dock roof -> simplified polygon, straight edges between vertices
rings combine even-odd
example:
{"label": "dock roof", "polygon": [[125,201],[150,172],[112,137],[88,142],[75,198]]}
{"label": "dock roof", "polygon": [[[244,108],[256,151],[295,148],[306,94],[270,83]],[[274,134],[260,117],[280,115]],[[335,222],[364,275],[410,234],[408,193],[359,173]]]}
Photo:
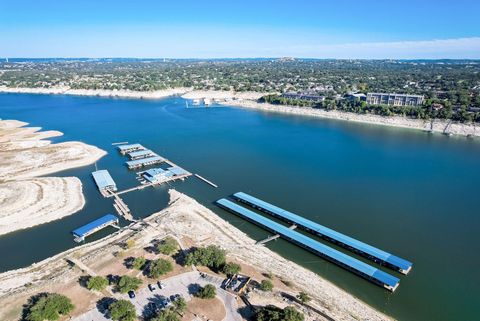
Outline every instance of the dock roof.
{"label": "dock roof", "polygon": [[310,238],[310,237],[295,231],[279,223],[273,221],[263,216],[245,208],[233,202],[226,199],[220,199],[217,203],[224,208],[228,209],[286,238],[303,245],[308,248],[321,254],[330,259],[341,263],[360,274],[363,274],[373,279],[394,289],[399,283],[399,279],[385,272],[330,247]]}
{"label": "dock roof", "polygon": [[134,149],[146,149],[140,144],[136,143],[134,144],[120,145],[116,147],[120,150],[121,151],[122,151]]}
{"label": "dock roof", "polygon": [[73,234],[78,237],[82,237],[89,233],[91,231],[102,225],[110,223],[116,222],[119,220],[116,216],[111,214],[107,214],[91,222],[72,231],[72,235]]}
{"label": "dock roof", "polygon": [[152,150],[146,149],[144,150],[136,151],[128,153],[128,156],[132,158],[144,156],[151,155],[156,155]]}
{"label": "dock roof", "polygon": [[172,166],[174,167],[169,167],[167,170],[174,174],[178,176],[188,174],[188,173],[189,172],[182,168],[177,166]]}
{"label": "dock roof", "polygon": [[150,163],[155,163],[164,161],[164,158],[163,158],[159,156],[155,156],[153,157],[149,157],[136,160],[128,161],[126,163],[128,167],[137,166]]}
{"label": "dock roof", "polygon": [[306,228],[358,250],[390,264],[402,270],[408,271],[412,267],[413,263],[360,241],[305,218],[296,214],[290,212],[264,201],[242,192],[238,192],[233,195],[236,199],[249,203],[273,213],[295,224]]}
{"label": "dock roof", "polygon": [[116,186],[116,185],[113,179],[107,170],[99,170],[91,173],[99,189],[104,189],[107,187],[112,186]]}

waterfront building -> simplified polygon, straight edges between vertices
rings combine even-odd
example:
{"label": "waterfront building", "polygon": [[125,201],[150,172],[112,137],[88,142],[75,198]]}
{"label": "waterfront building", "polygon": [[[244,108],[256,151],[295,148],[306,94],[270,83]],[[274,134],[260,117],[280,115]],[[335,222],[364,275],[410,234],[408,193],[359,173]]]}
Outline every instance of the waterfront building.
{"label": "waterfront building", "polygon": [[399,94],[391,93],[367,93],[366,100],[368,104],[373,105],[380,105],[403,106],[418,106],[423,104],[424,100],[424,96],[418,95]]}

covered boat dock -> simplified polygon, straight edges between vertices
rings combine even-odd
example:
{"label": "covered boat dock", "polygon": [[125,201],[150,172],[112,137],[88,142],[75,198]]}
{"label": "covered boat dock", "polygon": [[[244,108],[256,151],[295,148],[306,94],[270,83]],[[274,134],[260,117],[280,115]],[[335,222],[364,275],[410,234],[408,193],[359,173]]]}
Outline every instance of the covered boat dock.
{"label": "covered boat dock", "polygon": [[80,242],[84,240],[88,236],[108,226],[118,226],[119,220],[116,216],[111,214],[107,214],[91,222],[72,231],[76,242]]}
{"label": "covered boat dock", "polygon": [[264,201],[242,192],[237,192],[233,196],[236,200],[275,217],[285,221],[290,224],[294,224],[307,231],[315,234],[328,241],[354,252],[375,262],[386,266],[403,274],[408,274],[412,268],[413,263],[360,241],[333,230],[296,214],[290,212]]}
{"label": "covered boat dock", "polygon": [[305,235],[295,231],[283,225],[273,221],[263,216],[245,208],[227,199],[221,199],[216,202],[221,207],[265,229],[278,234],[283,238],[316,254],[323,258],[340,266],[370,281],[391,291],[395,291],[399,284],[399,279],[383,271],[373,267],[361,261],[323,244]]}
{"label": "covered boat dock", "polygon": [[91,173],[97,186],[102,195],[105,196],[108,194],[108,191],[117,191],[117,187],[116,184],[111,176],[107,170],[99,170]]}
{"label": "covered boat dock", "polygon": [[136,151],[145,150],[145,146],[144,148],[141,144],[136,143],[134,144],[121,145],[117,146],[117,147],[121,154],[123,155]]}

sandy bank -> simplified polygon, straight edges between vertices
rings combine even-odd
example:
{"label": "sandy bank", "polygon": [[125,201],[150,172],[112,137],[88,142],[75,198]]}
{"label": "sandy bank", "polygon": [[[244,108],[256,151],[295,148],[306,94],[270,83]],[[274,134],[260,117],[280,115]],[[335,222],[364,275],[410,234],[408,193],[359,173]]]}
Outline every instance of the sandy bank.
{"label": "sandy bank", "polygon": [[437,133],[465,136],[480,136],[480,128],[474,124],[470,124],[456,123],[444,120],[421,120],[395,116],[391,117],[387,117],[376,115],[367,115],[351,113],[339,111],[329,111],[305,107],[299,107],[275,105],[264,103],[258,103],[252,100],[233,100],[235,101],[222,102],[222,104],[264,111],[315,117],[342,120],[379,125],[415,129],[425,131],[431,131]]}
{"label": "sandy bank", "polygon": [[0,183],[0,235],[46,223],[73,214],[79,210],[84,206],[85,202],[82,191],[82,183],[77,177],[67,177],[63,178],[53,177],[46,177],[20,181]]}
{"label": "sandy bank", "polygon": [[208,209],[201,205],[191,198],[174,190],[170,190],[172,202],[170,207],[166,210],[168,219],[163,220],[165,228],[171,230],[179,236],[192,239],[197,246],[204,246],[212,244],[218,245],[227,250],[230,257],[236,260],[253,266],[257,269],[264,272],[270,272],[282,278],[293,281],[294,284],[310,295],[314,301],[310,303],[315,305],[323,312],[336,320],[390,320],[390,318],[374,309],[316,274],[284,258],[262,245],[255,245],[255,241]]}
{"label": "sandy bank", "polygon": [[176,95],[181,95],[190,90],[187,88],[177,88],[146,92],[125,90],[106,90],[72,89],[68,87],[37,88],[25,88],[17,87],[19,88],[5,87],[0,87],[0,93],[17,93],[40,94],[58,94],[80,96],[114,97],[123,98],[152,99],[159,99]]}
{"label": "sandy bank", "polygon": [[184,241],[193,239],[196,245],[217,244],[229,251],[229,256],[239,261],[253,266],[261,272],[269,271],[294,282],[296,286],[309,293],[313,299],[310,303],[336,320],[392,320],[389,317],[379,312],[310,271],[285,259],[263,246],[256,246],[254,240],[191,198],[174,190],[170,190],[170,203],[167,208],[145,219],[149,224],[136,223],[103,239],[74,248],[26,268],[0,273],[0,306],[9,306],[0,313],[0,319],[10,321],[4,316],[12,315],[12,311],[20,311],[20,307],[32,294],[51,289],[53,284],[67,283],[78,279],[78,271],[69,266],[65,258],[72,256],[89,266],[91,266],[121,250],[120,244],[128,239],[134,239],[138,247],[150,244],[151,241],[172,233]]}
{"label": "sandy bank", "polygon": [[55,137],[63,134],[56,131],[39,131],[40,128],[30,127],[23,127],[25,123],[8,120],[2,120],[0,123],[0,180],[9,180],[33,177],[45,175],[64,170],[87,165],[93,163],[106,154],[106,152],[96,147],[79,142],[68,142],[53,144],[44,138]]}

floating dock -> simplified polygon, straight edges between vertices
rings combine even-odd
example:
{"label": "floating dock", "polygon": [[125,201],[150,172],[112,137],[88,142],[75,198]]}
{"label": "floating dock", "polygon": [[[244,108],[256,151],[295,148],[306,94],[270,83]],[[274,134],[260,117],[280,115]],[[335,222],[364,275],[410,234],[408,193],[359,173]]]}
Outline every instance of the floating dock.
{"label": "floating dock", "polygon": [[313,233],[330,242],[343,247],[366,258],[403,274],[408,274],[412,268],[413,263],[360,241],[333,230],[303,217],[280,208],[267,202],[261,200],[243,192],[239,192],[232,195],[235,199],[254,208],[287,222],[290,224],[294,224],[307,231]]}
{"label": "floating dock", "polygon": [[280,235],[281,237],[294,243],[364,278],[391,291],[395,291],[399,284],[399,279],[391,275],[343,253],[312,239],[305,235],[295,231],[283,225],[273,221],[263,216],[245,208],[233,202],[226,199],[220,199],[217,203],[219,206],[265,229]]}
{"label": "floating dock", "polygon": [[106,215],[101,217],[87,224],[72,231],[72,233],[75,237],[75,242],[80,242],[84,240],[88,236],[108,226],[118,226],[119,220],[116,216],[111,214]]}
{"label": "floating dock", "polygon": [[117,187],[116,184],[111,176],[107,170],[99,170],[91,173],[97,186],[100,192],[104,197],[108,195],[110,190],[111,191],[117,191]]}
{"label": "floating dock", "polygon": [[165,159],[159,156],[153,156],[155,157],[150,157],[129,161],[126,162],[126,163],[129,169],[134,169],[152,165],[160,163],[165,162]]}
{"label": "floating dock", "polygon": [[219,185],[217,185],[203,177],[198,174],[194,174],[194,176],[208,184],[215,188],[219,187],[217,186]]}
{"label": "floating dock", "polygon": [[140,159],[145,158],[151,157],[158,156],[157,154],[150,150],[146,149],[147,150],[141,150],[128,153],[129,158],[132,160]]}
{"label": "floating dock", "polygon": [[117,147],[121,154],[124,155],[128,153],[136,151],[145,150],[145,148],[141,145],[137,143],[133,144],[121,145],[117,146]]}

